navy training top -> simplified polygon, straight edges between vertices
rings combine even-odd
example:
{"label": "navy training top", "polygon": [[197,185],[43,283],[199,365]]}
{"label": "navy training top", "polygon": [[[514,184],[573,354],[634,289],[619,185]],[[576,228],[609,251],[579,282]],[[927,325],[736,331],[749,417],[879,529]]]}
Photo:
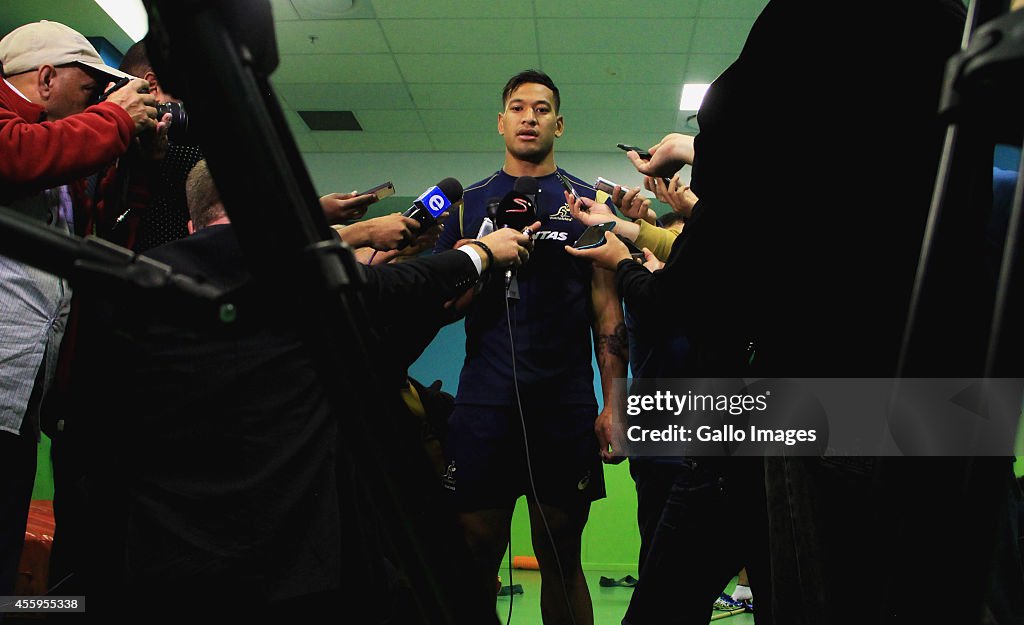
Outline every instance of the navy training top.
{"label": "navy training top", "polygon": [[[534,249],[528,262],[516,271],[520,299],[509,302],[515,344],[516,370],[522,395],[562,404],[595,404],[592,362],[591,262],[571,257],[562,247],[574,243],[587,227],[571,216],[558,178],[553,174],[537,178],[539,189],[536,199],[536,211],[542,227],[534,236]],[[509,335],[504,298],[504,272],[494,272],[484,290],[477,294],[466,318],[466,355],[456,398],[456,404],[511,405],[515,403]],[[463,213],[453,212],[445,222],[445,229],[435,248],[435,253],[451,248],[459,239],[475,238],[485,217],[488,200],[502,198],[512,190],[516,178],[500,170],[491,176],[465,189]],[[594,199],[596,192],[592,186],[559,169],[571,182],[580,196]]]}

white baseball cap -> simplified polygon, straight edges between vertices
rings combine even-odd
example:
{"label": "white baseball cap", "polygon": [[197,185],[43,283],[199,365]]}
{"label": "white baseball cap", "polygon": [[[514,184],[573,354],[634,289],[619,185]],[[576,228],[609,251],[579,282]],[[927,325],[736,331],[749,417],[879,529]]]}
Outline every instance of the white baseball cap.
{"label": "white baseball cap", "polygon": [[132,76],[105,64],[96,50],[82,34],[61,23],[43,20],[21,26],[7,34],[0,42],[0,65],[6,77],[34,70],[43,65],[52,65],[56,66],[75,63],[80,64],[85,69],[92,69],[116,79]]}

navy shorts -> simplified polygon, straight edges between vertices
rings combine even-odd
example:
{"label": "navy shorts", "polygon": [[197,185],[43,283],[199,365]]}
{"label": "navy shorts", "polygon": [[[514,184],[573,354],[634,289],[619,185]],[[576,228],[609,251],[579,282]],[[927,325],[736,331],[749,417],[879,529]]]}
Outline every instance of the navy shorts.
{"label": "navy shorts", "polygon": [[445,488],[452,494],[456,511],[467,512],[489,509],[512,509],[518,497],[525,495],[529,500],[567,510],[577,510],[606,495],[598,442],[593,428],[597,410],[595,405],[534,405],[524,405],[524,411],[530,464],[536,489],[536,499],[530,484],[522,422],[516,406],[456,405],[449,420],[450,427],[445,445],[446,470],[442,477]]}

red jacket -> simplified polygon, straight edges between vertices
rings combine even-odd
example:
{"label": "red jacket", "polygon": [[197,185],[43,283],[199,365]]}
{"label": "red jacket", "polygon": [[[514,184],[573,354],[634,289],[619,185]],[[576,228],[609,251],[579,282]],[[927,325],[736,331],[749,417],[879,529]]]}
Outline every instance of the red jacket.
{"label": "red jacket", "polygon": [[134,123],[126,111],[115,104],[106,102],[91,106],[81,113],[57,121],[44,121],[44,111],[42,107],[26,100],[0,79],[0,203],[29,195],[83,178],[98,171],[128,150],[133,134]]}

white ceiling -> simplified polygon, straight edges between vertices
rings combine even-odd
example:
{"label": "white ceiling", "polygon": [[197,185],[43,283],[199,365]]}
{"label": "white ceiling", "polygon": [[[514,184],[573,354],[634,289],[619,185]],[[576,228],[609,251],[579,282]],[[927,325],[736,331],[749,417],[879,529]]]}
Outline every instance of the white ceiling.
{"label": "white ceiling", "polygon": [[[354,0],[349,10],[331,19],[316,19],[349,2],[338,0],[272,0],[281,64],[271,79],[285,109],[299,145],[304,152],[493,152],[502,146],[495,130],[502,86],[509,76],[525,68],[538,68],[550,74],[560,88],[566,132],[557,145],[558,151],[607,152],[620,142],[649,146],[670,130],[696,133],[696,125],[677,109],[683,82],[710,82],[736,58],[753,21],[768,0]],[[29,20],[45,18],[63,21],[89,35],[103,35],[122,51],[131,43],[90,0],[37,0],[15,3],[8,0],[0,13],[0,29],[4,32]],[[295,110],[353,110],[364,132],[311,132]]]}
{"label": "white ceiling", "polygon": [[[444,0],[356,0],[343,19],[302,19],[308,0],[272,0],[282,64],[272,78],[303,152],[345,152],[492,152],[502,144],[496,135],[496,117],[501,108],[500,91],[507,78],[525,68],[538,68],[550,74],[560,88],[567,133],[558,142],[558,151],[605,152],[621,142],[650,146],[671,129],[694,134],[696,126],[677,110],[683,82],[710,82],[737,57],[753,21],[768,0]],[[352,109],[364,132],[311,132],[293,110]],[[331,0],[316,0],[316,4],[331,5]]]}

